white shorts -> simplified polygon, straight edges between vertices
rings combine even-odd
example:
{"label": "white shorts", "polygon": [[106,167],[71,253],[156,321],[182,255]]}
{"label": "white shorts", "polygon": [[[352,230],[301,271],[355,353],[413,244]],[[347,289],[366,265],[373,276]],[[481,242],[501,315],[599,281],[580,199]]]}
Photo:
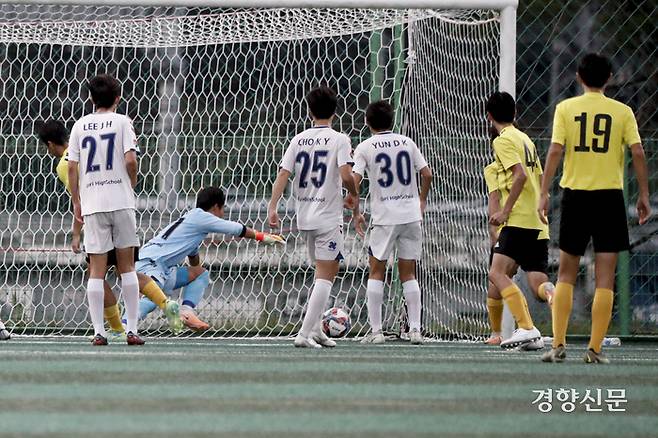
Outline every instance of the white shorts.
{"label": "white shorts", "polygon": [[139,243],[136,232],[136,218],[134,209],[124,209],[116,211],[96,213],[84,216],[84,241],[85,251],[89,254],[103,254],[108,252],[115,248],[121,249],[125,248],[138,247]]}
{"label": "white shorts", "polygon": [[342,229],[342,225],[334,228],[321,230],[307,230],[301,231],[306,240],[309,256],[312,261],[321,260],[343,260],[344,244]]}
{"label": "white shorts", "polygon": [[422,232],[421,221],[411,223],[394,225],[374,225],[370,232],[370,255],[381,261],[387,261],[390,256],[393,249],[397,248],[397,255],[398,259],[411,260],[419,260],[421,256],[422,240]]}

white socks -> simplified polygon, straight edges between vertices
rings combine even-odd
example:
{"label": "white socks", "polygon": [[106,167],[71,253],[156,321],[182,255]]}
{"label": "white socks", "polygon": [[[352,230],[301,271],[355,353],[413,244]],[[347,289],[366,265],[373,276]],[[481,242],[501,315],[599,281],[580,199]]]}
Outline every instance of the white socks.
{"label": "white socks", "polygon": [[104,325],[104,280],[102,279],[89,278],[87,285],[87,295],[90,315],[96,336],[98,333],[104,337],[107,336]]}
{"label": "white socks", "polygon": [[382,328],[382,306],[383,300],[384,284],[382,281],[369,279],[367,283],[367,300],[368,316],[371,327],[373,333],[381,332]]}
{"label": "white socks", "polygon": [[300,332],[303,337],[308,337],[318,322],[328,299],[332,288],[333,283],[327,280],[321,279],[316,279],[308,302],[307,309]]}
{"label": "white socks", "polygon": [[402,285],[407,307],[410,330],[420,330],[421,309],[421,299],[420,288],[417,280],[414,279],[403,283]]}
{"label": "white socks", "polygon": [[125,305],[126,327],[127,332],[132,332],[133,334],[137,334],[137,324],[139,308],[139,287],[138,278],[136,272],[132,270],[132,272],[121,274],[121,289],[124,302]]}

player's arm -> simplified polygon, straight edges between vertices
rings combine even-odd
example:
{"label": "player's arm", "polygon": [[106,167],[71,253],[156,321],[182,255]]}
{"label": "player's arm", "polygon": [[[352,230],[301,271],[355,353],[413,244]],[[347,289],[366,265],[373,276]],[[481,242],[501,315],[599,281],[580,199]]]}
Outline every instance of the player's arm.
{"label": "player's arm", "polygon": [[353,211],[353,215],[359,215],[359,193],[353,176],[351,164],[343,164],[339,169],[341,178],[344,186],[348,192],[348,196],[346,200],[346,205]]}
{"label": "player's arm", "polygon": [[81,239],[81,233],[83,224],[74,218],[73,222],[72,239],[72,243],[71,245],[73,252],[77,254],[81,252],[81,245],[80,247]]}
{"label": "player's arm", "polygon": [[206,216],[199,225],[206,233],[216,233],[257,240],[266,244],[273,244],[277,243],[284,244],[285,240],[282,236],[259,231],[255,230],[237,222],[230,221],[212,216]]}
{"label": "player's arm", "polygon": [[[488,214],[490,218],[492,217],[501,210],[500,203],[501,199],[500,192],[497,190],[488,193]],[[498,226],[489,223],[488,228],[491,246],[494,246],[498,238]]]}
{"label": "player's arm", "polygon": [[[360,187],[367,164],[367,160],[366,153],[363,146],[359,145],[356,149],[354,155],[354,164],[352,168],[352,176],[357,195],[360,194],[361,186]],[[356,211],[353,211],[353,218],[355,229],[358,235],[362,237],[365,237],[366,222],[364,217],[359,210],[358,204],[356,207]]]}
{"label": "player's arm", "polygon": [[137,152],[137,139],[132,122],[129,118],[125,118],[123,126],[122,140],[123,142],[124,154],[126,169],[131,182],[132,187],[135,188],[137,184],[138,165]]}
{"label": "player's arm", "polygon": [[634,170],[638,183],[639,191],[637,205],[640,225],[645,224],[651,214],[651,210],[649,201],[648,172],[646,157],[643,147],[641,143],[636,143],[631,146],[631,152]]}
{"label": "player's arm", "polygon": [[490,219],[490,223],[497,226],[504,224],[507,220],[512,210],[522,191],[527,179],[527,175],[521,163],[517,163],[511,167],[512,175],[512,180],[513,180],[509,195],[506,202],[501,211],[494,214]]}
{"label": "player's arm", "polygon": [[137,154],[135,150],[130,150],[124,154],[126,167],[127,172],[131,182],[132,187],[135,188],[137,184],[138,163],[137,158]]}
{"label": "player's arm", "polygon": [[68,180],[70,193],[73,206],[74,222],[78,221],[81,225],[84,222],[82,217],[80,200],[79,179],[79,165],[80,153],[77,132],[74,125],[69,141],[68,158]]}
{"label": "player's arm", "polygon": [[268,207],[268,218],[269,226],[275,229],[280,226],[280,222],[277,210],[278,210],[278,204],[286,188],[289,179],[292,174],[291,171],[281,168],[278,174],[272,189],[272,195]]}
{"label": "player's arm", "polygon": [[548,222],[547,216],[549,204],[549,192],[555,173],[564,153],[564,148],[563,144],[553,142],[550,145],[542,175],[540,198],[538,209],[539,216],[542,221],[547,224]]}
{"label": "player's arm", "polygon": [[420,171],[420,196],[421,212],[423,215],[426,207],[427,200],[431,185],[432,184],[433,176],[430,166],[424,166]]}

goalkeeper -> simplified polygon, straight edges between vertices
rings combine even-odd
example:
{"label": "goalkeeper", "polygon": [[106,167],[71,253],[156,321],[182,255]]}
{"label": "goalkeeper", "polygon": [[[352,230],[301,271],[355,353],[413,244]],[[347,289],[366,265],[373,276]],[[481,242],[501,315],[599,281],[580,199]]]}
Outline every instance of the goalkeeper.
{"label": "goalkeeper", "polygon": [[[201,266],[199,248],[204,239],[211,233],[218,233],[258,240],[265,244],[286,243],[281,236],[256,231],[241,224],[223,219],[224,213],[225,195],[221,189],[214,187],[206,187],[197,194],[196,207],[169,225],[141,248],[136,266],[137,271],[154,279],[167,294],[171,294],[175,289],[183,288],[180,316],[184,324],[189,328],[196,331],[208,330],[209,325],[197,316],[195,310],[210,282],[208,271]],[[156,306],[147,298],[141,298],[139,310],[139,320],[144,319]],[[189,266],[181,265],[187,256]]]}

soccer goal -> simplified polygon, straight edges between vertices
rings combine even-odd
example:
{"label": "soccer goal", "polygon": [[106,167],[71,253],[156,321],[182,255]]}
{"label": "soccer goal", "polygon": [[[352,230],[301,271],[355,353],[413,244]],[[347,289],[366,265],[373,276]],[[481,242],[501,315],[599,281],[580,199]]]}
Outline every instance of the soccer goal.
{"label": "soccer goal", "polygon": [[[354,145],[369,136],[363,113],[369,101],[387,98],[396,109],[396,129],[416,140],[434,171],[435,180],[424,222],[424,254],[418,268],[423,298],[423,325],[426,337],[474,339],[487,331],[485,298],[488,251],[486,228],[486,195],[481,171],[491,158],[484,104],[487,95],[498,88],[514,93],[516,0],[271,0],[261,1],[109,0],[98,6],[96,2],[76,0],[42,1],[5,1],[0,6],[1,131],[0,144],[0,316],[16,334],[90,334],[84,288],[85,259],[70,250],[70,199],[54,173],[56,161],[38,141],[34,128],[41,120],[60,119],[70,129],[74,121],[92,108],[83,88],[88,77],[107,71],[123,83],[123,98],[118,110],[133,119],[141,150],[137,223],[144,242],[193,205],[196,192],[206,185],[222,186],[228,194],[226,218],[266,229],[266,207],[279,162],[289,139],[310,125],[304,102],[305,92],[321,83],[337,89],[340,101],[335,128],[351,136]],[[298,330],[314,274],[293,219],[294,201],[287,195],[280,212],[288,242],[286,248],[264,248],[252,242],[215,238],[204,243],[201,255],[213,281],[198,311],[212,326],[208,336],[285,336]],[[354,337],[368,331],[366,305],[367,245],[346,225],[346,258],[333,289],[329,304],[346,308],[352,319]],[[385,295],[385,331],[399,333],[405,329],[404,305],[395,270],[391,268]],[[166,334],[164,319],[156,312],[141,324],[141,330]]]}

